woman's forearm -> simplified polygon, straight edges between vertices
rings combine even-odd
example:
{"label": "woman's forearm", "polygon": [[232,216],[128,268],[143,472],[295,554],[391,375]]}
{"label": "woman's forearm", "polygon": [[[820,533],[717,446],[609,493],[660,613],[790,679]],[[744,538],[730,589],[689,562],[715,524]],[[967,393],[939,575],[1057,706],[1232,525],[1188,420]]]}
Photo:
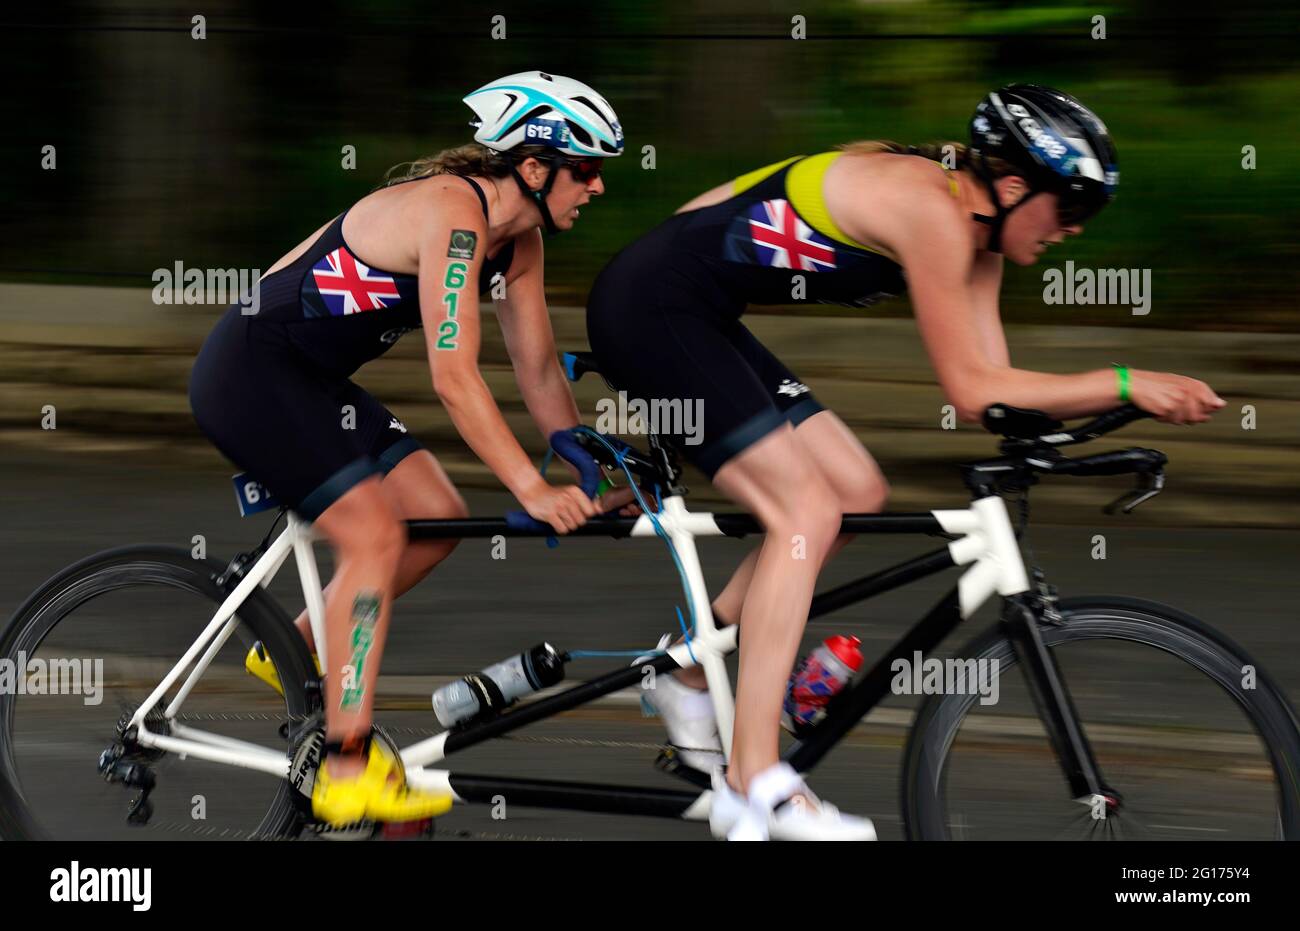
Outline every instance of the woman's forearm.
{"label": "woman's forearm", "polygon": [[[579,424],[581,420],[569,383],[555,355],[550,353],[549,363],[533,371],[516,369],[516,380],[526,407],[546,442],[556,430],[566,430]],[[565,463],[575,479],[580,478],[580,474],[574,465]]]}
{"label": "woman's forearm", "polygon": [[481,375],[475,373],[434,385],[435,389],[459,433],[473,451],[521,502],[531,489],[544,481],[512,433]]}
{"label": "woman's forearm", "polygon": [[1040,410],[1058,419],[1068,419],[1100,413],[1120,405],[1117,376],[1114,369],[1101,369],[1077,374],[1059,375],[1012,368],[996,368],[985,372],[961,393],[961,400],[953,399],[963,420],[979,421],[988,406],[997,403]]}
{"label": "woman's forearm", "polygon": [[567,380],[557,360],[552,356],[550,363],[533,372],[516,372],[516,380],[526,407],[544,438],[548,438],[554,431],[571,428],[581,422],[581,418]]}

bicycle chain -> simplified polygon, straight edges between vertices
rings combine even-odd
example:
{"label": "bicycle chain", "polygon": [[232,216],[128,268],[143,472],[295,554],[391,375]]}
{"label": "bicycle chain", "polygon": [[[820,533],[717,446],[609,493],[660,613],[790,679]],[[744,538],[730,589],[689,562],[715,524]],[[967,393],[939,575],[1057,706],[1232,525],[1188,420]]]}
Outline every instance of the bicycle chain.
{"label": "bicycle chain", "polygon": [[[531,743],[633,749],[660,750],[668,746],[678,751],[717,752],[716,748],[694,748],[666,744],[662,742],[628,741],[593,738],[563,737],[546,737],[527,735],[510,735],[506,734],[491,739]],[[180,713],[174,719],[180,721],[248,721],[259,720],[297,723],[309,720],[313,716],[281,715],[255,712],[233,713],[215,713]],[[412,736],[435,736],[443,731],[426,728],[387,726],[383,729],[390,734],[404,734]]]}
{"label": "bicycle chain", "polygon": [[250,841],[288,841],[297,839],[278,835],[232,829],[226,829],[176,822],[160,821],[151,818],[145,826],[148,830],[164,832],[166,831],[224,839]]}
{"label": "bicycle chain", "polygon": [[[664,743],[569,737],[548,737],[525,735],[501,735],[492,739],[528,743],[631,749],[662,750],[669,746],[678,751],[697,749],[697,752],[717,752],[707,748],[686,748]],[[151,819],[146,827],[153,831],[179,833],[221,839],[252,841],[286,841],[298,839],[272,834]],[[175,716],[173,720],[190,722],[209,721],[256,721],[301,723],[310,720],[316,715],[273,714],[265,712],[183,712]],[[439,840],[560,841],[581,841],[585,838],[475,831],[461,829],[434,836]],[[433,736],[442,732],[426,728],[385,726],[389,734],[404,734],[414,736]]]}
{"label": "bicycle chain", "polygon": [[[178,833],[194,836],[214,837],[223,840],[289,842],[299,841],[303,838],[231,829],[222,829],[178,822],[150,820],[146,827],[151,831]],[[518,834],[498,832],[472,831],[465,829],[449,829],[442,832],[435,832],[432,839],[446,841],[450,840],[461,841],[477,839],[486,840],[524,841],[582,841],[586,838]]]}

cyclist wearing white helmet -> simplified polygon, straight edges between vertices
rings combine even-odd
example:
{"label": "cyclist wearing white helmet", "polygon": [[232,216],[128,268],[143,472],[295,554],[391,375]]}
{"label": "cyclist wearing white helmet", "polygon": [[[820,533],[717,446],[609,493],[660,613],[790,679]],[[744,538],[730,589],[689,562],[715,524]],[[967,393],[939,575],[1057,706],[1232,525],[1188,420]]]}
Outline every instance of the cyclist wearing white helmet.
{"label": "cyclist wearing white helmet", "polygon": [[699,196],[616,256],[598,276],[588,302],[588,333],[603,374],[632,397],[703,402],[704,430],[680,448],[723,492],[759,518],[768,532],[713,604],[718,619],[742,624],[733,754],[725,774],[702,669],[693,666],[648,692],[688,765],[714,770],[713,829],[718,836],[863,839],[875,837],[870,822],[819,803],[789,766],[778,762],[779,722],[784,694],[821,566],[849,540],[838,534],[842,514],[882,510],[889,490],[880,469],[849,428],[739,322],[747,305],[823,302],[862,306],[907,289],[923,340],[945,396],[964,421],[973,422],[994,402],[1042,409],[1058,419],[1095,414],[1128,399],[1169,423],[1200,423],[1225,403],[1201,381],[1166,373],[1104,369],[1063,376],[1012,367],[998,311],[1003,259],[1031,266],[1047,247],[1081,233],[1084,222],[1111,199],[1118,182],[1117,158],[1108,132],[1097,116],[1068,94],[1035,85],[1013,85],[988,94],[972,120],[970,146],[862,142],[760,168]]}
{"label": "cyclist wearing white helmet", "polygon": [[[259,283],[260,311],[251,317],[232,306],[207,338],[193,369],[189,393],[197,422],[219,449],[319,530],[334,545],[336,570],[326,592],[326,750],[311,797],[317,818],[330,823],[418,820],[447,810],[450,798],[407,788],[398,763],[370,740],[374,688],[393,599],[417,583],[454,548],[454,541],[407,543],[403,519],[465,517],[466,505],[437,461],[384,406],[349,378],[361,365],[383,354],[403,333],[423,328],[433,387],[462,437],[533,516],[565,534],[599,512],[631,501],[626,488],[594,503],[575,485],[553,487],[543,480],[510,430],[479,371],[480,295],[499,283],[507,290],[497,312],[523,399],[544,436],[579,423],[577,409],[558,361],[544,297],[541,226],[552,232],[572,227],[582,206],[605,190],[600,174],[604,159],[622,153],[622,132],[612,107],[590,87],[572,79],[537,71],[507,76],[464,98],[477,116],[475,142],[419,161],[324,225],[273,265]],[[257,644],[246,659],[249,671],[279,689],[274,669]],[[312,645],[305,611],[297,626]]]}
{"label": "cyclist wearing white helmet", "polygon": [[600,159],[621,155],[624,143],[620,123],[607,101],[585,84],[570,78],[538,72],[528,72],[508,76],[484,86],[464,99],[477,115],[475,140],[495,151],[528,152],[531,147],[542,147],[546,155],[532,154],[551,168],[540,187],[535,187],[512,165],[511,174],[523,195],[536,203],[548,233],[571,227],[573,219],[562,212],[558,222],[553,218],[548,198],[563,166],[584,166],[578,170],[599,170]]}

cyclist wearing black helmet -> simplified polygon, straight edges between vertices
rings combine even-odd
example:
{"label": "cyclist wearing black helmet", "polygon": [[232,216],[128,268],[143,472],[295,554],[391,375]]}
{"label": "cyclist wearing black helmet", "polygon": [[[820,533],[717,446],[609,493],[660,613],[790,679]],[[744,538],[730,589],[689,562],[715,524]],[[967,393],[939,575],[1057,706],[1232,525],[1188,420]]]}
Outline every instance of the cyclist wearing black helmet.
{"label": "cyclist wearing black helmet", "polygon": [[[1096,115],[1069,94],[1036,85],[1013,85],[991,93],[979,105],[970,126],[973,172],[985,185],[994,208],[993,217],[979,215],[975,218],[989,226],[987,252],[1001,253],[1002,233],[1008,217],[1038,194],[1053,194],[1060,228],[1072,232],[1112,201],[1119,182],[1117,153],[1108,132]],[[1006,162],[1031,185],[1027,193],[1008,204],[996,192],[997,159]]]}
{"label": "cyclist wearing black helmet", "polygon": [[[963,420],[973,423],[992,402],[1039,408],[1060,419],[1095,414],[1128,399],[1167,423],[1200,423],[1225,403],[1201,381],[1167,373],[1105,368],[1065,376],[1012,367],[998,309],[1004,259],[1030,266],[1047,248],[1082,232],[1083,224],[1113,198],[1119,177],[1115,147],[1098,117],[1071,95],[1037,85],[1012,85],[987,95],[971,120],[970,146],[860,142],[767,166],[700,195],[617,255],[596,279],[587,309],[590,343],[609,381],[635,398],[703,400],[703,440],[679,446],[722,492],[760,518],[768,533],[712,605],[720,621],[743,624],[732,760],[722,775],[720,744],[698,666],[665,678],[646,697],[660,712],[687,765],[714,770],[713,831],[732,838],[872,839],[872,825],[817,801],[794,771],[778,761],[779,716],[820,566],[848,541],[837,533],[842,513],[880,511],[889,490],[879,468],[848,427],[739,322],[747,305],[823,302],[862,306],[907,289],[922,338],[944,394]],[[795,537],[801,538],[803,559],[790,558]]]}

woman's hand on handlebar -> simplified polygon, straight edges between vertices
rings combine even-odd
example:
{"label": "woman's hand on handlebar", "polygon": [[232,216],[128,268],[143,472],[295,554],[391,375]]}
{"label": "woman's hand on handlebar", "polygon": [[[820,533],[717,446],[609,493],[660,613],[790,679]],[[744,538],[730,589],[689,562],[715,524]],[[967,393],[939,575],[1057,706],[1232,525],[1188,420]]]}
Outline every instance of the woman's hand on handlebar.
{"label": "woman's hand on handlebar", "polygon": [[1133,403],[1161,422],[1177,424],[1190,424],[1208,421],[1211,415],[1226,404],[1207,384],[1194,378],[1169,373],[1135,370],[1131,374],[1130,397]]}
{"label": "woman's hand on handlebar", "polygon": [[553,486],[540,481],[530,493],[520,499],[520,503],[531,517],[538,521],[549,525],[559,534],[565,534],[585,524],[588,519],[600,514],[598,502],[588,498],[581,488],[575,485]]}
{"label": "woman's hand on handlebar", "polygon": [[611,489],[597,499],[597,504],[603,514],[617,509],[617,513],[622,516],[639,516],[642,512],[640,507],[635,503],[636,499],[633,489],[629,487],[617,487]]}

